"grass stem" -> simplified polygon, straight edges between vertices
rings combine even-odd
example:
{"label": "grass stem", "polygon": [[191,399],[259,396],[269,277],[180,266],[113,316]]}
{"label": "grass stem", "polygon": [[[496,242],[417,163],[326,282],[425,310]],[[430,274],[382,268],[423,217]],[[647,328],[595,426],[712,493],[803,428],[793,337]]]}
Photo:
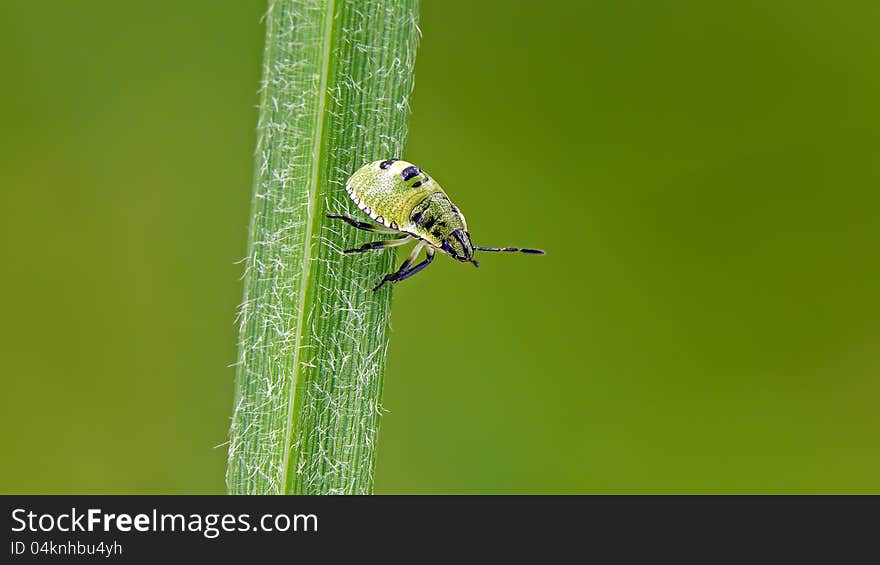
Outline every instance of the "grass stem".
{"label": "grass stem", "polygon": [[370,160],[403,156],[418,35],[418,0],[272,0],[269,4],[259,115],[254,188],[244,282],[245,294],[239,317],[240,331],[234,411],[231,425],[227,475],[228,492],[235,494],[366,494],[372,492],[386,353],[390,334],[391,285],[374,294],[370,289],[384,274],[394,270],[395,253],[390,250],[345,257],[339,252],[370,240],[369,235],[327,218],[326,213],[361,214],[345,194],[344,182],[351,173]]}

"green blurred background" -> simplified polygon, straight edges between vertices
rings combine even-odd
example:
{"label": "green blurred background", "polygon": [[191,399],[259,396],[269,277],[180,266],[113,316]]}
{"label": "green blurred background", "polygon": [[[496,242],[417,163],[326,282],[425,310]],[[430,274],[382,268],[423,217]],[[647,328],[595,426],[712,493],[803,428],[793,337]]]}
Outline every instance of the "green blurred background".
{"label": "green blurred background", "polygon": [[[875,2],[486,2],[424,0],[408,159],[427,169],[465,211],[478,244],[543,246],[547,257],[484,256],[480,271],[445,260],[396,288],[377,481],[381,493],[880,493],[880,232],[877,228],[880,136],[880,5]],[[0,8],[3,275],[0,492],[222,493],[236,344],[234,317],[246,244],[262,38],[263,2],[4,2]],[[445,330],[427,341],[422,330],[426,313]]]}

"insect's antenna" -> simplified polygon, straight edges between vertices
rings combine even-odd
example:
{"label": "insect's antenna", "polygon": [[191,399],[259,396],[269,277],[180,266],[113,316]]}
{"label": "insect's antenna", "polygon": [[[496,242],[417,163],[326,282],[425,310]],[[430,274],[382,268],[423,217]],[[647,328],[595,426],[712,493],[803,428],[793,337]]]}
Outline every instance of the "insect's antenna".
{"label": "insect's antenna", "polygon": [[505,247],[501,248],[495,247],[486,247],[474,246],[475,250],[483,251],[496,252],[519,252],[527,254],[542,255],[546,253],[543,250],[527,248]]}

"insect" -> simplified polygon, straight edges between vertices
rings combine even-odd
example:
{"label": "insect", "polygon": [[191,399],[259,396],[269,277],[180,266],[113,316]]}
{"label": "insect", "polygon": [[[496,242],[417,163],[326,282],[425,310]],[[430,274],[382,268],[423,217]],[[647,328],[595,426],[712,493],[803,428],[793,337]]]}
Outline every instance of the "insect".
{"label": "insect", "polygon": [[[477,268],[479,264],[474,257],[474,251],[501,252],[517,252],[540,255],[544,254],[543,250],[511,247],[480,247],[472,244],[464,216],[446,194],[438,183],[413,164],[395,158],[368,163],[353,174],[346,182],[346,191],[356,205],[379,225],[359,221],[344,215],[327,214],[328,218],[342,220],[359,230],[395,236],[395,238],[367,243],[358,248],[344,250],[345,255],[400,246],[413,241],[418,241],[410,254],[397,271],[386,275],[372,290],[377,291],[385,284],[398,282],[409,278],[432,263],[436,251],[440,251],[461,262],[470,262]],[[426,259],[420,263],[413,265],[423,247],[426,251]]]}

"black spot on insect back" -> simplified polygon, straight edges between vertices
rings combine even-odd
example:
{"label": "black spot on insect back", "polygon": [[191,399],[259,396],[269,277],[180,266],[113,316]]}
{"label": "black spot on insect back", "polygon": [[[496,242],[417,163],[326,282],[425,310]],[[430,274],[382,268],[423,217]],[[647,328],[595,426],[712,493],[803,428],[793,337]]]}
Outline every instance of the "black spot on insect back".
{"label": "black spot on insect back", "polygon": [[421,174],[421,172],[418,167],[414,166],[410,166],[402,170],[400,174],[403,181],[408,181],[413,178]]}
{"label": "black spot on insect back", "polygon": [[421,186],[422,185],[422,181],[418,181],[411,185],[412,188],[417,188]]}
{"label": "black spot on insect back", "polygon": [[380,163],[379,167],[384,170],[388,168],[396,159],[389,159]]}

